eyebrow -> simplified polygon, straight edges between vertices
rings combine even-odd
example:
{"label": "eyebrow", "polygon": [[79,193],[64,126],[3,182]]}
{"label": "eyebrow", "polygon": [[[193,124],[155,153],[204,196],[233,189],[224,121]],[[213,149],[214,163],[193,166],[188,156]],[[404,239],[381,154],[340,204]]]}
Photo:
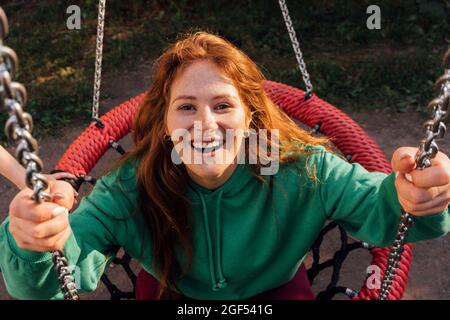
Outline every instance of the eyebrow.
{"label": "eyebrow", "polygon": [[[172,101],[172,105],[175,101],[180,100],[196,100],[198,99],[194,96],[184,95],[180,95],[182,96],[179,96]],[[219,95],[215,96],[212,100],[214,100],[226,98],[230,98],[236,100],[236,98],[235,97],[228,94],[222,94],[224,95]]]}
{"label": "eyebrow", "polygon": [[172,101],[172,103],[173,103],[178,100],[196,100],[196,97],[192,96],[184,95],[180,95],[182,96],[179,96]]}

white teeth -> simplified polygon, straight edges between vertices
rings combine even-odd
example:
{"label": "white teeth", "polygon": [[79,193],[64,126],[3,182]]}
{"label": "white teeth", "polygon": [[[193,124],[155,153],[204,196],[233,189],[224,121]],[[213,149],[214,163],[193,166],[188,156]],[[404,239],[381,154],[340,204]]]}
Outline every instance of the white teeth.
{"label": "white teeth", "polygon": [[195,141],[191,144],[196,148],[215,148],[221,145],[221,142],[219,141],[215,141],[207,143],[205,142],[195,142]]}

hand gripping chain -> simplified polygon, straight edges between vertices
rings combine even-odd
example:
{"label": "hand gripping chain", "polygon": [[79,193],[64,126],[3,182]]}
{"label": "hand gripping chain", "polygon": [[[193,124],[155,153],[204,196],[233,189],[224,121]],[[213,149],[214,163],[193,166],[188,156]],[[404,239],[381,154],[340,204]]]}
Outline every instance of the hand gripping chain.
{"label": "hand gripping chain", "polygon": [[[18,160],[26,169],[26,186],[33,190],[33,194],[32,199],[38,203],[45,201],[52,201],[53,196],[45,191],[48,187],[48,182],[45,176],[41,172],[43,168],[43,161],[37,156],[38,146],[37,141],[32,137],[31,133],[33,126],[32,117],[22,109],[26,102],[27,93],[23,85],[12,81],[18,66],[18,59],[16,53],[10,48],[3,45],[3,41],[8,32],[8,24],[6,16],[2,8],[0,6],[0,108],[4,109],[8,112],[9,116],[5,126],[5,133],[8,138],[16,144],[16,151],[15,155]],[[52,253],[52,259],[55,265],[55,268],[58,273],[58,278],[65,300],[79,300],[76,286],[66,259],[62,251],[56,251]]]}
{"label": "hand gripping chain", "polygon": [[[444,57],[443,63],[445,71],[443,75],[435,82],[435,89],[437,98],[433,99],[428,105],[432,112],[432,119],[425,122],[425,138],[422,140],[415,158],[417,169],[424,169],[431,166],[431,160],[435,157],[439,150],[438,146],[434,139],[443,138],[446,131],[446,127],[443,121],[448,115],[449,100],[450,94],[450,49],[448,49]],[[400,223],[398,229],[391,251],[390,251],[385,273],[383,279],[380,290],[379,299],[384,300],[388,299],[392,283],[394,279],[399,261],[404,249],[404,245],[408,236],[408,232],[412,226],[413,222],[411,215],[403,210],[401,212]]]}

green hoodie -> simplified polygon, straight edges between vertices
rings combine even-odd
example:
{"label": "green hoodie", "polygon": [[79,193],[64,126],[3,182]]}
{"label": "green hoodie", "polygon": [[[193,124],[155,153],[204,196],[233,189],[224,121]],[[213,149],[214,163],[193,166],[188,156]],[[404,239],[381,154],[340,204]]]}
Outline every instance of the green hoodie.
{"label": "green hoodie", "polygon": [[[286,283],[294,276],[313,242],[327,219],[335,220],[356,238],[377,246],[391,245],[399,221],[400,207],[394,185],[395,176],[381,173],[370,173],[358,164],[350,164],[336,155],[327,152],[321,147],[314,147],[315,154],[308,156],[300,156],[296,162],[279,166],[279,171],[262,182],[256,177],[249,165],[239,165],[225,184],[214,190],[209,190],[191,181],[185,189],[192,204],[193,265],[188,274],[176,280],[182,295],[196,299],[245,299]],[[132,162],[128,162],[98,181],[92,193],[83,199],[75,212],[69,216],[73,232],[64,249],[70,265],[76,265],[75,274],[81,292],[94,290],[105,268],[120,247],[140,262],[145,270],[157,277],[153,264],[151,237],[141,214],[137,213],[136,204],[137,194],[136,190],[135,167]],[[8,230],[8,218],[0,227],[0,267],[9,293],[15,298],[36,299],[61,298],[50,253],[38,253],[19,248]],[[410,232],[409,242],[433,238],[444,235],[450,228],[448,209],[433,216],[414,218],[415,224]],[[315,167],[318,183],[311,180],[304,169],[307,164],[309,168]],[[182,263],[185,259],[179,251],[176,258]]]}

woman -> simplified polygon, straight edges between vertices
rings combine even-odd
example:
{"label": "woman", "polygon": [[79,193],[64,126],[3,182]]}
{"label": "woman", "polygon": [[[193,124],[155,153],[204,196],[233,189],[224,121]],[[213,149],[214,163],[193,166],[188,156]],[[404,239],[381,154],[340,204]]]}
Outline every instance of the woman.
{"label": "woman", "polygon": [[66,184],[51,182],[50,192],[66,196],[57,198],[56,202],[37,205],[30,200],[30,191],[22,191],[12,200],[9,217],[0,227],[0,265],[9,293],[16,298],[61,298],[49,251],[62,249],[78,274],[80,291],[94,290],[103,271],[121,246],[141,263],[144,269],[158,279],[160,285],[159,298],[166,291],[175,292],[194,299],[241,299],[250,298],[289,282],[297,272],[305,255],[327,219],[334,219],[356,238],[380,246],[389,245],[395,236],[401,206],[416,217],[408,240],[415,241],[441,236],[450,230],[448,207],[450,200],[450,160],[440,152],[432,162],[432,166],[422,171],[414,170],[416,148],[398,148],[392,159],[393,174],[370,173],[357,164],[349,164],[329,151],[327,139],[313,137],[298,127],[269,100],[262,87],[263,76],[257,67],[245,54],[223,39],[207,33],[197,33],[185,37],[165,51],[155,65],[153,83],[141,106],[134,123],[134,149],[123,159],[118,167],[99,181],[91,194],[83,199],[73,215],[66,215],[73,202],[71,191]]}

